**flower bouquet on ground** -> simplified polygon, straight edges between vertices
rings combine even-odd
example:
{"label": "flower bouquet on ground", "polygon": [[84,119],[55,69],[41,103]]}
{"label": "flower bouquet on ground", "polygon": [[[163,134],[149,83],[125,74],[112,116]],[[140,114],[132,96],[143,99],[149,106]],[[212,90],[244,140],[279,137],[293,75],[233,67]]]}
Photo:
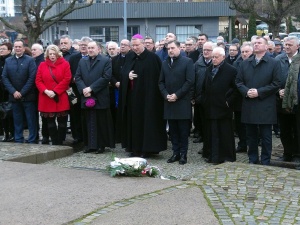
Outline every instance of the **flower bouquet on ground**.
{"label": "flower bouquet on ground", "polygon": [[126,158],[117,158],[115,157],[114,159],[107,168],[107,169],[112,177],[119,175],[122,176],[128,176],[139,177],[144,176],[155,177],[159,177],[161,176],[161,172],[159,168],[157,167],[148,165],[147,160],[143,158],[138,157]]}

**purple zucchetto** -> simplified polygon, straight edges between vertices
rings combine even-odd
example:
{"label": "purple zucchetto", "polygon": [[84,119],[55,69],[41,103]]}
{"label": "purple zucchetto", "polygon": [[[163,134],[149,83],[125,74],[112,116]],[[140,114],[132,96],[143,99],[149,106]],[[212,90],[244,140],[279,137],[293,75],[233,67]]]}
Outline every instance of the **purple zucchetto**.
{"label": "purple zucchetto", "polygon": [[132,36],[132,38],[139,39],[144,39],[142,35],[140,34],[136,34]]}

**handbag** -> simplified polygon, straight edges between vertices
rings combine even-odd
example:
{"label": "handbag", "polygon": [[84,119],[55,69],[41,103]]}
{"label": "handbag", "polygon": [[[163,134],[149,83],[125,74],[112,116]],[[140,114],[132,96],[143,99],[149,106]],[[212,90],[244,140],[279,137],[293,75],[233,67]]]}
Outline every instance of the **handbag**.
{"label": "handbag", "polygon": [[[68,96],[69,102],[71,105],[75,105],[77,102],[77,98],[74,92],[73,91],[72,87],[71,87],[67,90],[66,91],[66,92]],[[52,70],[49,66],[50,73],[54,81],[58,84],[58,83],[55,76],[53,75]]]}
{"label": "handbag", "polygon": [[73,91],[72,87],[71,87],[67,90],[66,91],[68,95],[69,101],[71,105],[75,105],[77,102],[77,98],[74,92]]}
{"label": "handbag", "polygon": [[0,105],[0,118],[3,119],[7,118],[8,115],[12,114],[12,103],[10,102],[1,102]]}

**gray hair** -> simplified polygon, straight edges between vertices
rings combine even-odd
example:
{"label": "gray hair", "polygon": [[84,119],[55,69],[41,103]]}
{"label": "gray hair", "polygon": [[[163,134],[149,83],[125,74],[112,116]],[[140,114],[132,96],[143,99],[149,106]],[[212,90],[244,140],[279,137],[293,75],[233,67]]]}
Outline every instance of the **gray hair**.
{"label": "gray hair", "polygon": [[31,46],[34,47],[35,46],[36,47],[43,52],[44,50],[42,45],[38,43],[35,43]]}
{"label": "gray hair", "polygon": [[195,43],[196,45],[195,39],[193,38],[186,38],[186,41],[192,41],[194,45]]}
{"label": "gray hair", "polygon": [[268,41],[268,45],[272,45],[270,46],[275,47],[275,43],[272,41]]}
{"label": "gray hair", "polygon": [[245,47],[249,47],[253,53],[253,45],[248,43],[243,44],[240,48],[241,49]]}
{"label": "gray hair", "polygon": [[93,41],[90,37],[84,36],[79,40],[82,42],[89,42]]}
{"label": "gray hair", "polygon": [[225,52],[224,48],[220,47],[216,47],[213,49],[213,53],[218,53],[223,56],[225,56]]}
{"label": "gray hair", "polygon": [[118,44],[116,42],[110,41],[109,43],[108,41],[107,47],[109,47],[111,45],[116,46],[114,47],[118,48]]}
{"label": "gray hair", "polygon": [[289,36],[285,39],[285,43],[287,41],[295,41],[293,42],[297,45],[299,45],[299,41],[298,37],[294,36]]}

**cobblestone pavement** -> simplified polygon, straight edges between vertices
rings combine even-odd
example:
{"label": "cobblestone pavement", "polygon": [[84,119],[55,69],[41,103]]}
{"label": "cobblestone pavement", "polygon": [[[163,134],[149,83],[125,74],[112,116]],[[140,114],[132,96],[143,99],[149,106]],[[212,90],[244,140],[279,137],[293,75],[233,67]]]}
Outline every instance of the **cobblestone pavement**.
{"label": "cobblestone pavement", "polygon": [[[300,224],[300,171],[293,169],[282,168],[270,166],[251,165],[247,163],[248,158],[246,153],[237,154],[237,162],[233,163],[227,163],[214,166],[205,162],[201,156],[197,152],[202,148],[202,144],[194,144],[190,138],[188,158],[188,163],[182,166],[177,163],[167,164],[166,161],[171,154],[170,143],[167,151],[162,152],[158,155],[148,159],[148,163],[159,167],[162,171],[162,175],[170,179],[177,179],[187,181],[188,184],[192,186],[196,185],[203,191],[208,203],[221,224],[227,225],[232,224],[241,225],[245,224],[249,225],[282,224],[286,225],[291,224]],[[57,166],[84,169],[99,170],[104,172],[105,168],[114,156],[122,158],[128,156],[118,144],[115,149],[107,149],[105,153],[100,155],[78,152],[69,157],[51,161],[46,163]],[[283,154],[279,139],[273,136],[273,148],[272,161]],[[85,218],[78,224],[84,224]]]}

